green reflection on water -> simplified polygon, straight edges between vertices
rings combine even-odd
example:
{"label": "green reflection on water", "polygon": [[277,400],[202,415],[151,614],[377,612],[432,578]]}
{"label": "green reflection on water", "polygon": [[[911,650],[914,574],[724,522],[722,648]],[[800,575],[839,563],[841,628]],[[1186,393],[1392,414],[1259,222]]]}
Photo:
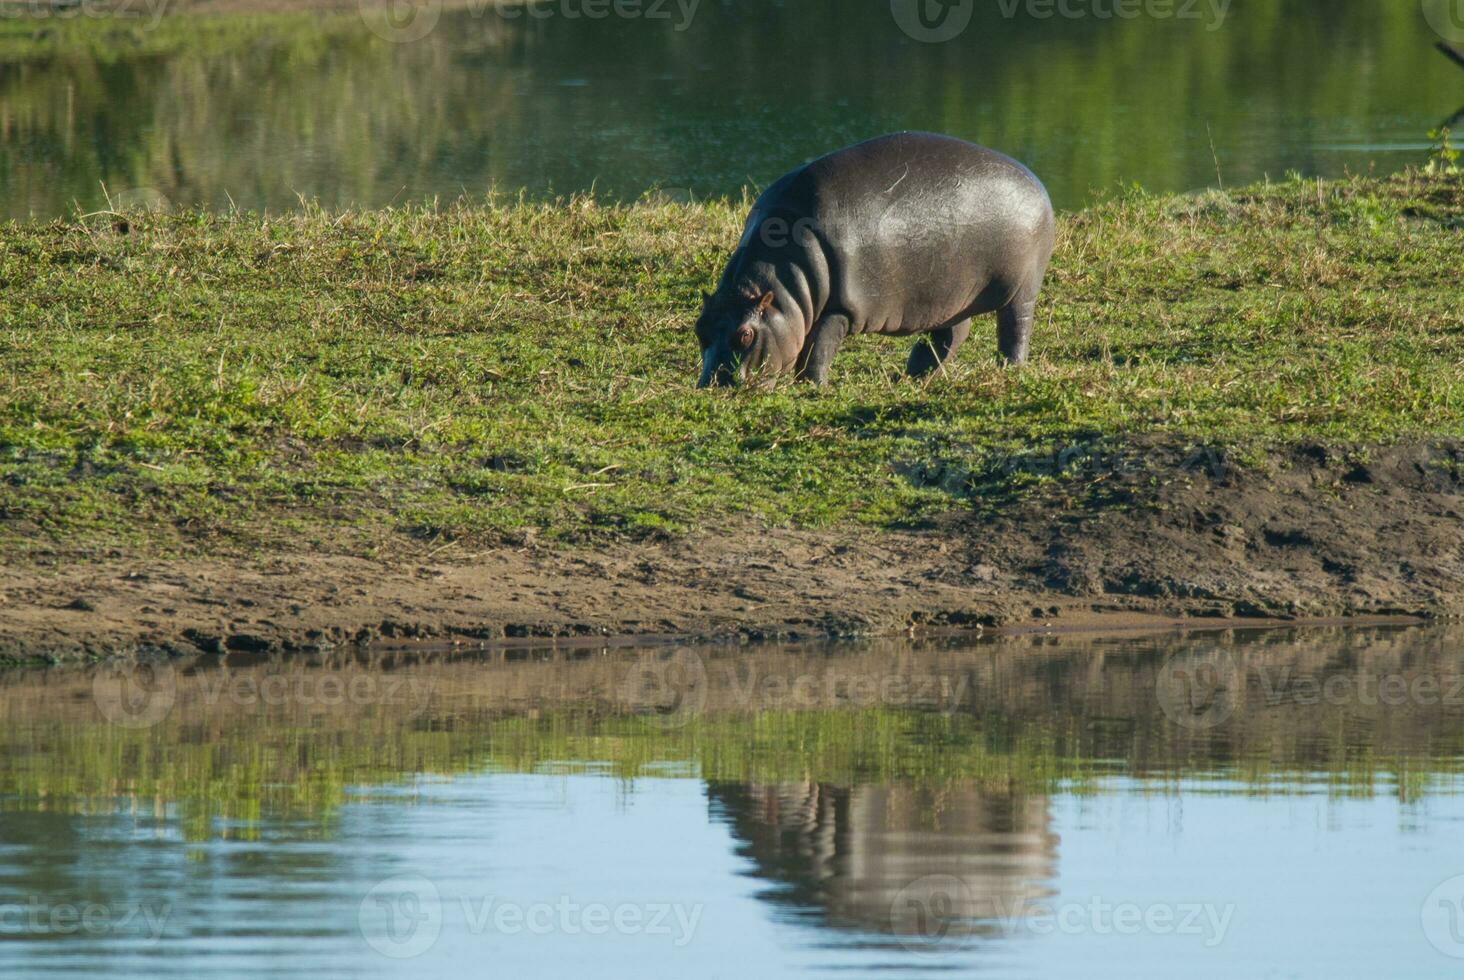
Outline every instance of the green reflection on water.
{"label": "green reflection on water", "polygon": [[[1003,795],[1101,792],[1103,777],[1132,776],[1157,793],[1201,776],[1251,795],[1316,791],[1364,797],[1383,791],[1407,800],[1455,788],[1464,744],[1464,667],[1457,630],[1315,630],[1112,640],[1076,637],[1008,640],[971,645],[889,643],[820,649],[496,652],[450,657],[345,654],[222,666],[215,660],[164,666],[157,675],[120,676],[106,668],[10,672],[0,688],[0,793],[7,809],[93,812],[176,808],[187,837],[251,836],[265,819],[313,820],[323,834],[353,791],[475,771],[605,771],[620,777],[691,775],[713,783],[834,785],[964,786]],[[1206,704],[1174,684],[1217,664],[1242,681],[1205,682],[1228,698],[1224,713],[1175,715]],[[118,675],[133,683],[131,709],[161,704],[161,711],[121,714],[105,696]]]}
{"label": "green reflection on water", "polygon": [[688,29],[643,20],[505,19],[491,6],[446,13],[435,31],[415,43],[392,44],[349,15],[166,19],[155,29],[103,20],[0,21],[0,208],[11,217],[46,216],[105,206],[110,192],[212,207],[293,208],[301,194],[335,207],[485,195],[491,187],[540,195],[584,191],[629,198],[657,185],[701,195],[735,195],[835,146],[897,128],[936,128],[1020,155],[1044,177],[1060,207],[1081,207],[1093,190],[1136,181],[1157,192],[1245,182],[1293,171],[1320,175],[1421,162],[1423,133],[1460,107],[1457,69],[1430,50],[1437,37],[1417,3],[1235,0],[1226,19],[1004,17],[998,4],[980,4],[972,27],[946,45],[916,43],[894,26],[887,2],[744,0],[734,4],[703,4]]}

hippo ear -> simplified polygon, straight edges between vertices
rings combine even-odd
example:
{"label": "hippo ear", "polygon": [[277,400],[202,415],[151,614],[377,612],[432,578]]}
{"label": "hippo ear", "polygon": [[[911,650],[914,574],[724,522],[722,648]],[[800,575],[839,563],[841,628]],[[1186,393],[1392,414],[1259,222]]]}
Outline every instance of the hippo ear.
{"label": "hippo ear", "polygon": [[712,299],[712,294],[704,291],[701,293],[702,305],[704,310],[709,307]]}
{"label": "hippo ear", "polygon": [[756,311],[760,314],[766,311],[772,304],[775,298],[773,293],[769,291],[762,296]]}

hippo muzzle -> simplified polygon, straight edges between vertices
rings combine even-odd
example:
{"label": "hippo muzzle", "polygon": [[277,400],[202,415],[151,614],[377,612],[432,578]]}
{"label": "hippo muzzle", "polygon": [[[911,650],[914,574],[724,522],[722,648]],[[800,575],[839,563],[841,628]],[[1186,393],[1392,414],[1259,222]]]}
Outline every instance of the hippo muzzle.
{"label": "hippo muzzle", "polygon": [[699,388],[736,386],[742,382],[744,368],[741,357],[723,345],[715,345],[703,350],[702,372],[698,384]]}
{"label": "hippo muzzle", "polygon": [[768,340],[770,332],[763,320],[773,301],[771,293],[754,302],[753,308],[731,315],[707,311],[712,297],[704,297],[704,311],[696,331],[702,339],[702,371],[698,384],[700,388],[742,385],[750,373],[759,372],[767,361],[770,350]]}

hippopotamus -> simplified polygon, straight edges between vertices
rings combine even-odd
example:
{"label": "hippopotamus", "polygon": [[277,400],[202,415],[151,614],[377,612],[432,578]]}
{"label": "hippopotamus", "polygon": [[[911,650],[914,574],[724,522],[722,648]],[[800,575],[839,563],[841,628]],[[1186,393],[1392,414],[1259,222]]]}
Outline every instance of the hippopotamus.
{"label": "hippopotamus", "polygon": [[845,339],[855,334],[922,335],[906,362],[909,376],[925,376],[947,363],[969,335],[973,316],[996,312],[999,356],[1014,366],[1027,359],[1035,305],[1054,244],[1055,218],[1045,187],[1026,166],[1000,153],[956,138],[932,133],[907,132],[879,137],[826,155],[779,178],[758,197],[715,292],[706,295],[695,329],[702,353],[701,387],[770,380],[789,372],[820,385],[826,382],[833,357]]}

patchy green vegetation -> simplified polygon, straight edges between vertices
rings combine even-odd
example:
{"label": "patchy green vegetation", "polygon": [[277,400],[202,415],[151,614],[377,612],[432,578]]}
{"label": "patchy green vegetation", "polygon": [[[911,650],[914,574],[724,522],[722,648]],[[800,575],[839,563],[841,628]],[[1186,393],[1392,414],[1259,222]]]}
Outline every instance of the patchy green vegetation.
{"label": "patchy green vegetation", "polygon": [[1012,372],[996,365],[993,324],[982,322],[951,374],[918,384],[901,376],[908,341],[858,337],[844,349],[827,390],[788,384],[775,391],[696,392],[697,351],[690,329],[699,291],[714,280],[738,234],[745,203],[603,205],[583,198],[551,205],[500,202],[336,214],[100,213],[47,224],[6,224],[0,238],[0,554],[147,547],[151,553],[306,546],[371,554],[410,535],[428,544],[463,537],[491,542],[534,534],[563,541],[670,533],[717,522],[896,526],[1021,488],[1035,478],[1017,461],[1073,445],[1112,447],[1155,436],[1245,454],[1299,440],[1366,445],[1422,435],[1464,436],[1463,176],[1411,173],[1383,179],[1302,180],[1192,197],[1155,197],[1136,191],[1062,218],[1059,247],[1039,312],[1031,366]]}

